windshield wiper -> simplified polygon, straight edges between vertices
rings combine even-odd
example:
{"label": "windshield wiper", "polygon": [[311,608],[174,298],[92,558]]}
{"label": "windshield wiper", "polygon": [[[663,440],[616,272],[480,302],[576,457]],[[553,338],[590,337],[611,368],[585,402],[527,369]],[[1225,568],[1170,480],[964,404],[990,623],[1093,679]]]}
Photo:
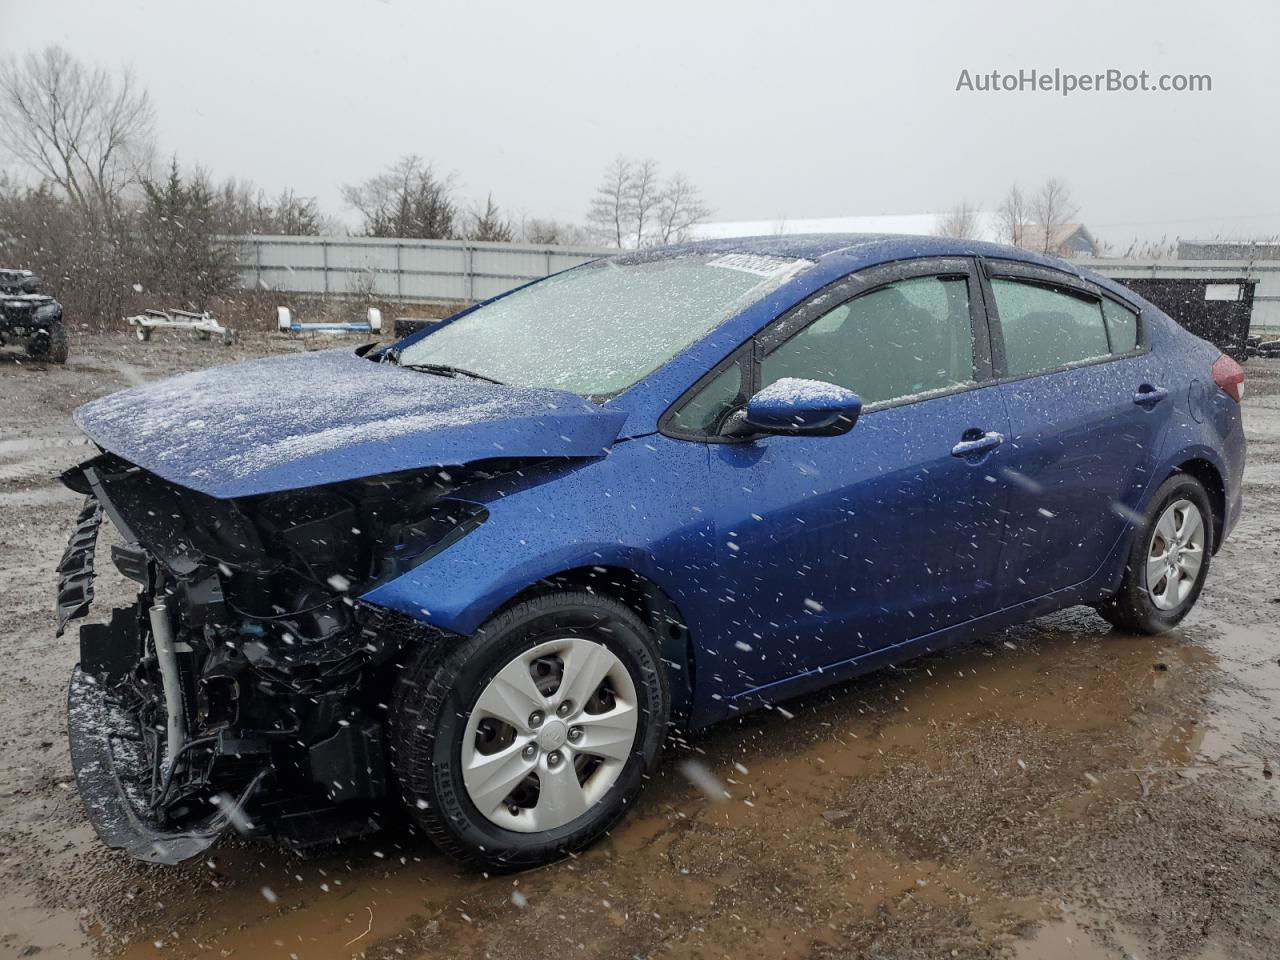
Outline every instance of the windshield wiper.
{"label": "windshield wiper", "polygon": [[458,367],[445,364],[423,363],[404,364],[397,361],[397,364],[405,369],[413,370],[437,375],[454,377],[463,376],[496,384],[502,385],[502,381],[488,376]]}
{"label": "windshield wiper", "polygon": [[400,350],[387,350],[381,355],[380,362],[389,363],[411,370],[452,377],[463,376],[496,384],[503,385],[500,380],[459,367],[446,364],[428,363],[402,363]]}

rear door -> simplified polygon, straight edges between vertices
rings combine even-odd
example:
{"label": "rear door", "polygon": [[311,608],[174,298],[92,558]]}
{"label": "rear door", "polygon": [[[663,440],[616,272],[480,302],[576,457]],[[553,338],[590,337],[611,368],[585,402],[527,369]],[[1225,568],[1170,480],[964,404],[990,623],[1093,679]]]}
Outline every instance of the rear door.
{"label": "rear door", "polygon": [[1001,576],[1003,606],[1026,601],[1089,579],[1122,535],[1151,478],[1148,471],[1174,404],[1144,342],[1137,312],[1099,287],[1070,274],[1011,261],[986,260],[984,270],[993,342],[993,361],[1009,413],[1012,435],[1003,479],[1010,483],[1010,504]]}

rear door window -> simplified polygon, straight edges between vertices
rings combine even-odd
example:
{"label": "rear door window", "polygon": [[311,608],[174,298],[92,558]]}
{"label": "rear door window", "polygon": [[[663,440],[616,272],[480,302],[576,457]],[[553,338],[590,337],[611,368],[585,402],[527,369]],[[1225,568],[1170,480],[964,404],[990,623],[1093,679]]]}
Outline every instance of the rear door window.
{"label": "rear door window", "polygon": [[1018,376],[1042,372],[1074,363],[1108,356],[1112,353],[1101,301],[1095,297],[1014,279],[994,278],[991,283],[1003,339],[1007,375]]}

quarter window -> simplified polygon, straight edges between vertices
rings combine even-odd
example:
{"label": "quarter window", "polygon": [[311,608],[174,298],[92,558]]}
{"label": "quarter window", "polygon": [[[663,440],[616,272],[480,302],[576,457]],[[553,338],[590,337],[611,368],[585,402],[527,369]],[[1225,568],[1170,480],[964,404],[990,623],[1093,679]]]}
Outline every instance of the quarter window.
{"label": "quarter window", "polygon": [[866,293],[825,313],[763,358],[761,388],[786,377],[826,381],[854,390],[866,405],[974,383],[974,357],[967,278],[930,276],[902,280]]}
{"label": "quarter window", "polygon": [[677,433],[683,435],[703,435],[713,432],[718,420],[737,404],[742,388],[742,363],[733,363],[703,387],[672,416],[669,426]]}
{"label": "quarter window", "polygon": [[1110,343],[1111,354],[1125,353],[1136,349],[1138,332],[1136,313],[1129,309],[1109,300],[1103,300],[1102,306]]}
{"label": "quarter window", "polygon": [[1003,336],[1007,373],[1014,376],[1036,373],[1076,362],[1108,356],[1111,352],[1100,300],[1082,295],[1077,295],[1035,284],[1005,279],[993,279],[991,283]]}

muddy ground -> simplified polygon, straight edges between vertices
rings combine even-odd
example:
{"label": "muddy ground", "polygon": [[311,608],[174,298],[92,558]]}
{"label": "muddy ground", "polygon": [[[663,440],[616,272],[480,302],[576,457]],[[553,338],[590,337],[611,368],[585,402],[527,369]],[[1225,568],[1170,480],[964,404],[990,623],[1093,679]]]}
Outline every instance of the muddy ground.
{"label": "muddy ground", "polygon": [[[1280,362],[1250,361],[1246,421],[1250,444],[1244,520],[1216,559],[1200,604],[1178,632],[1155,638],[1119,634],[1086,608],[1075,609],[707,731],[676,747],[629,819],[607,840],[574,860],[514,877],[486,877],[460,870],[410,835],[394,831],[310,861],[263,844],[224,843],[204,859],[175,869],[137,864],[96,844],[74,791],[65,736],[64,687],[77,650],[72,636],[53,639],[50,583],[79,500],[54,484],[55,473],[85,455],[68,415],[89,398],[170,372],[309,344],[258,335],[229,348],[168,337],[143,346],[121,334],[76,337],[65,369],[0,357],[0,838],[0,957],[507,958],[915,958],[1266,958],[1280,956],[1280,462]],[[679,762],[693,758],[719,778],[730,797],[715,802],[682,776]],[[128,590],[113,573],[100,579],[98,614],[124,599]]]}

